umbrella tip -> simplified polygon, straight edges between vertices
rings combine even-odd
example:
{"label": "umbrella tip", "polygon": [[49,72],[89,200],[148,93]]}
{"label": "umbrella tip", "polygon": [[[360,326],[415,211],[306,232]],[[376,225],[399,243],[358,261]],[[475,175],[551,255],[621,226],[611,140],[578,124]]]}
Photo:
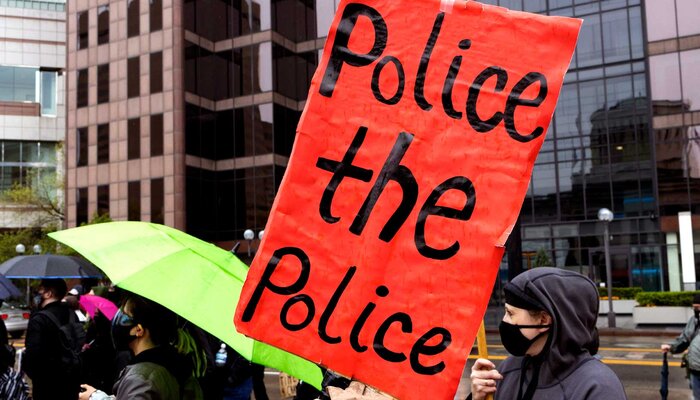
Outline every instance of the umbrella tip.
{"label": "umbrella tip", "polygon": [[231,253],[236,254],[237,251],[240,246],[240,241],[236,242],[230,251]]}

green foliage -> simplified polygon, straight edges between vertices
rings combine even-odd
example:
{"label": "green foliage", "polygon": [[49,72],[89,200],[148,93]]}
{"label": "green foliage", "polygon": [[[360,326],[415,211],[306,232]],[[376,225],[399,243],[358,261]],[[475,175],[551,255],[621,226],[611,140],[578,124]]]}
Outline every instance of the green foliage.
{"label": "green foliage", "polygon": [[636,295],[636,299],[640,306],[677,306],[690,307],[692,303],[693,298],[696,294],[700,294],[700,291],[685,291],[681,292],[641,292]]}
{"label": "green foliage", "polygon": [[552,263],[548,253],[544,248],[540,248],[537,253],[535,257],[535,259],[533,263],[533,267],[552,266]]}
{"label": "green foliage", "polygon": [[[612,296],[621,299],[635,299],[637,294],[643,292],[643,288],[639,287],[618,287],[620,288],[612,287]],[[607,288],[603,287],[599,287],[599,295],[602,297],[607,297]]]}
{"label": "green foliage", "polygon": [[62,176],[53,173],[41,174],[37,171],[30,171],[23,183],[16,183],[10,188],[0,193],[0,200],[7,203],[33,207],[37,212],[33,226],[61,225],[65,217],[63,206],[63,197],[61,194],[63,187]]}

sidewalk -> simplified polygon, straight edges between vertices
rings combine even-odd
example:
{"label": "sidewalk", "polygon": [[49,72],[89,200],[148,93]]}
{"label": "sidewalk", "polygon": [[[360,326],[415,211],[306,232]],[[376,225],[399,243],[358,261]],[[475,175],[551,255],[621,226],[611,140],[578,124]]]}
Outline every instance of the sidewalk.
{"label": "sidewalk", "polygon": [[[676,336],[680,334],[685,325],[635,325],[632,319],[632,315],[618,314],[616,317],[616,328],[608,328],[607,314],[601,314],[598,318],[597,325],[600,335],[609,336]],[[489,306],[484,317],[485,326],[488,333],[498,333],[498,326],[503,317],[503,306]]]}

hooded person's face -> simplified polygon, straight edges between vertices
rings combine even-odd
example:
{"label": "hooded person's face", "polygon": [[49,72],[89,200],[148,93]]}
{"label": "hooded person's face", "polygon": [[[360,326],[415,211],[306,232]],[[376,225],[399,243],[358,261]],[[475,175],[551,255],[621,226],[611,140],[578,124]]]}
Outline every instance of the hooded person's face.
{"label": "hooded person's face", "polygon": [[527,354],[533,356],[539,354],[542,350],[543,340],[549,329],[551,318],[545,313],[541,311],[532,313],[525,309],[506,304],[504,317],[499,327],[499,331],[503,345],[510,354],[517,356],[523,356]]}

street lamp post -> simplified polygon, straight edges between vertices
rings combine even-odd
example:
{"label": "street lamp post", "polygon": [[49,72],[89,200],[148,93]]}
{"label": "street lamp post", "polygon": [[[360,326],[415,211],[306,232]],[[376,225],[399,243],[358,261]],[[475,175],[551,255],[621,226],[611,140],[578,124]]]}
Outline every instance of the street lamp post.
{"label": "street lamp post", "polygon": [[608,313],[608,328],[616,328],[616,317],[613,309],[612,292],[612,277],[609,244],[610,235],[609,234],[609,223],[613,220],[614,216],[610,210],[606,208],[601,208],[598,212],[598,219],[604,222],[604,249],[606,272],[606,282],[609,308]]}
{"label": "street lamp post", "polygon": [[249,257],[250,259],[251,255],[252,242],[255,236],[254,230],[250,229],[246,229],[243,234],[244,238],[248,243],[248,259]]}
{"label": "street lamp post", "polygon": [[[30,284],[30,278],[26,278],[26,297],[27,305],[29,305],[31,299]],[[16,245],[15,250],[18,255],[24,255],[26,251],[26,246],[20,243]],[[36,255],[40,255],[43,249],[40,244],[35,244],[32,248],[32,252]]]}

